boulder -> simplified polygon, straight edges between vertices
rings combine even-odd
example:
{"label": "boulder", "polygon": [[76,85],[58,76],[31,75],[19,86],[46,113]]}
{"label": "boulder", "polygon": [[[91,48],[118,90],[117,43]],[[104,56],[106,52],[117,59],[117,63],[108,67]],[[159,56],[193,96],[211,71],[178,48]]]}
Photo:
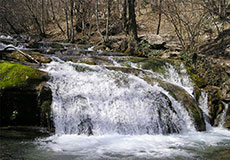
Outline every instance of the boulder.
{"label": "boulder", "polygon": [[[6,55],[8,58],[16,60],[18,62],[19,62],[23,63],[28,64],[32,63],[30,59],[29,59],[23,55],[18,51],[13,51],[15,52],[9,53]],[[29,55],[39,62],[40,63],[47,63],[51,62],[51,59],[45,56],[38,52],[30,51],[22,51],[25,53]]]}
{"label": "boulder", "polygon": [[159,35],[153,34],[150,34],[146,35],[142,35],[143,39],[147,41],[149,41],[147,42],[151,45],[151,49],[165,49],[166,41]]}
{"label": "boulder", "polygon": [[52,95],[50,89],[47,87],[45,82],[50,78],[47,73],[37,70],[33,68],[16,63],[4,62],[0,62],[0,73],[1,77],[0,82],[0,126],[41,126],[39,125],[47,126],[51,126],[49,117],[50,111],[50,107],[52,100]]}
{"label": "boulder", "polygon": [[202,110],[200,109],[198,104],[193,97],[182,88],[181,88],[178,86],[173,85],[173,84],[161,81],[159,81],[160,86],[161,86],[166,90],[178,101],[183,105],[188,112],[190,116],[193,119],[195,127],[197,131],[205,131],[206,129],[206,125],[204,121],[203,114]]}

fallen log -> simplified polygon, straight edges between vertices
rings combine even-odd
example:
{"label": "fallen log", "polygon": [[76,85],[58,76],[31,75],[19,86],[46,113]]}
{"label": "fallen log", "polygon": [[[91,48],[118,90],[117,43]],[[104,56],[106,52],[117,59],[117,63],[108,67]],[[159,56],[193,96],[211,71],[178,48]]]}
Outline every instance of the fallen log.
{"label": "fallen log", "polygon": [[20,50],[13,46],[8,46],[2,50],[4,51],[2,52],[6,52],[8,49],[12,48],[17,51],[24,56],[30,60],[40,65],[40,62],[39,62],[34,58],[30,55]]}

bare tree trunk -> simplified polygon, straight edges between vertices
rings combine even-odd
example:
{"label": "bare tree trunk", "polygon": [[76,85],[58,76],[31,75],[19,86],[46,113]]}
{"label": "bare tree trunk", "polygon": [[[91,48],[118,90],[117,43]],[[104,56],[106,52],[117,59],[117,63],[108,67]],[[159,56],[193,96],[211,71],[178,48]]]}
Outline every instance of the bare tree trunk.
{"label": "bare tree trunk", "polygon": [[74,42],[74,21],[73,23],[74,15],[74,1],[72,0],[70,0],[70,13],[71,27],[71,42]]}
{"label": "bare tree trunk", "polygon": [[4,18],[7,23],[11,28],[14,32],[15,34],[19,34],[19,33],[16,28],[15,28],[13,24],[11,24],[11,23],[5,16]]}
{"label": "bare tree trunk", "polygon": [[133,40],[138,41],[137,28],[136,21],[135,6],[134,4],[135,0],[128,0],[129,14],[129,34]]}
{"label": "bare tree trunk", "polygon": [[120,0],[117,0],[117,12],[120,18]]}
{"label": "bare tree trunk", "polygon": [[40,35],[44,35],[43,30],[42,32],[41,24],[40,24],[38,19],[34,13],[32,8],[31,10],[31,8],[27,2],[26,5],[27,7],[31,13],[35,23],[35,26],[36,24],[38,31],[39,29]]}
{"label": "bare tree trunk", "polygon": [[99,34],[105,43],[104,35],[103,37],[101,30],[100,29],[98,14],[98,0],[96,2],[96,18],[97,30]]}
{"label": "bare tree trunk", "polygon": [[54,10],[53,4],[53,0],[50,0],[51,10],[53,15],[53,19],[60,30],[63,34],[65,33],[61,26],[60,25],[56,17]]}
{"label": "bare tree trunk", "polygon": [[65,11],[66,25],[66,38],[69,42],[70,38],[69,27],[69,23],[68,20],[69,22],[68,13],[68,0],[65,0]]}
{"label": "bare tree trunk", "polygon": [[159,6],[159,10],[158,21],[157,33],[155,34],[159,35],[160,31],[161,22],[162,12],[162,0],[160,0]]}
{"label": "bare tree trunk", "polygon": [[110,40],[109,39],[109,23],[110,15],[111,13],[109,12],[111,12],[110,9],[110,0],[107,0],[107,13],[106,26],[106,41]]}
{"label": "bare tree trunk", "polygon": [[123,28],[126,35],[128,34],[128,29],[127,20],[128,22],[127,17],[127,0],[123,0],[123,4],[122,17]]}
{"label": "bare tree trunk", "polygon": [[42,9],[41,16],[41,28],[44,35],[45,36],[46,35],[45,30],[45,14],[44,16],[45,12],[45,4],[44,0],[42,0],[41,6],[42,4],[41,9]]}
{"label": "bare tree trunk", "polygon": [[85,35],[85,17],[86,19],[85,14],[86,16],[85,12],[85,8],[84,7],[86,6],[82,6],[82,13],[83,11],[82,15],[83,13],[82,20],[82,31],[84,37]]}

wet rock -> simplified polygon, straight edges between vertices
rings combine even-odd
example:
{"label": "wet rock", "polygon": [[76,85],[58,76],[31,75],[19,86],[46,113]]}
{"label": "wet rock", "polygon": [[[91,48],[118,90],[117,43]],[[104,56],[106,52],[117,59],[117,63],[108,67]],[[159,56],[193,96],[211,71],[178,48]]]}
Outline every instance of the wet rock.
{"label": "wet rock", "polygon": [[208,92],[208,103],[209,113],[209,117],[211,125],[219,126],[218,125],[218,121],[216,121],[216,120],[218,116],[222,111],[223,109],[223,105],[221,101],[221,93],[220,93],[221,91],[219,87],[213,86],[207,86],[204,90],[207,94]]}
{"label": "wet rock", "polygon": [[[0,65],[0,73],[1,77],[0,82],[0,108],[1,106],[0,113],[0,126],[4,126],[15,125],[17,126],[22,125],[40,126],[44,120],[42,116],[41,117],[42,113],[46,114],[47,110],[42,110],[41,106],[46,104],[46,108],[49,108],[51,103],[46,103],[51,100],[51,92],[46,92],[45,86],[45,82],[49,79],[47,73],[16,63],[2,62]],[[47,124],[43,125],[47,127]]]}
{"label": "wet rock", "polygon": [[193,118],[195,127],[197,131],[204,131],[206,130],[206,126],[204,121],[203,114],[202,110],[199,107],[197,103],[194,98],[190,95],[183,89],[179,87],[172,84],[160,81],[159,80],[160,85],[166,90],[169,91],[170,94],[184,106],[189,113],[189,115]]}
{"label": "wet rock", "polygon": [[208,93],[209,116],[211,124],[216,126],[219,125],[219,122],[223,108],[224,108],[223,103],[224,102],[229,102],[230,100],[230,75],[228,72],[230,68],[229,69],[228,63],[228,59],[216,59],[198,54],[196,62],[188,67],[187,67],[190,74],[192,78],[199,88],[204,88],[204,91]]}
{"label": "wet rock", "polygon": [[[14,51],[14,52],[7,54],[8,59],[9,58],[12,58],[18,62],[29,64],[29,63],[33,63],[34,62],[30,62],[32,61],[23,55],[18,51]],[[47,63],[51,62],[51,59],[45,56],[38,52],[30,51],[22,51],[25,53],[31,56],[36,60],[41,63]]]}

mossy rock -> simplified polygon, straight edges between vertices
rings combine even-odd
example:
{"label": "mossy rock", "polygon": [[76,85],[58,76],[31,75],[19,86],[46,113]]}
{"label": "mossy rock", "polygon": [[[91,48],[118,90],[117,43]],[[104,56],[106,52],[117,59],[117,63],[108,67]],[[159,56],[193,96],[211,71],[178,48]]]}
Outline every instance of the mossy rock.
{"label": "mossy rock", "polygon": [[200,77],[196,74],[195,75],[192,71],[192,68],[188,66],[186,66],[187,72],[188,73],[190,77],[196,85],[200,88],[205,88],[203,87],[207,86],[207,82],[205,81],[206,80]]}
{"label": "mossy rock", "polygon": [[151,58],[137,57],[131,57],[127,58],[127,61],[131,62],[138,65],[141,68],[147,70],[152,70],[154,72],[164,74],[166,70],[166,64],[171,62],[169,61],[155,58]]}
{"label": "mossy rock", "polygon": [[182,103],[182,104],[188,112],[191,117],[193,117],[194,123],[196,130],[200,131],[204,131],[206,130],[206,126],[204,121],[203,114],[202,110],[199,107],[196,101],[183,89],[172,84],[164,82],[160,82],[160,86],[161,86],[166,90],[178,101]]}
{"label": "mossy rock", "polygon": [[[44,86],[46,81],[48,81],[48,74],[44,72],[35,69],[21,64],[15,63],[5,62],[1,62],[0,65],[0,126],[16,125],[31,125],[40,126],[44,120],[42,120],[42,114],[50,113],[50,107],[52,100],[52,94],[50,89],[46,90]],[[46,124],[42,126],[47,126],[47,124]]]}
{"label": "mossy rock", "polygon": [[45,72],[39,71],[33,68],[23,65],[16,63],[5,62],[1,62],[0,65],[0,89],[8,88],[12,87],[16,87],[33,86],[43,81],[48,79],[48,75]]}
{"label": "mossy rock", "polygon": [[76,64],[75,69],[77,72],[86,72],[89,71],[87,72],[95,71],[89,67],[85,66],[77,65]]}
{"label": "mossy rock", "polygon": [[168,91],[171,96],[176,100],[180,102],[188,112],[189,114],[192,118],[194,122],[195,127],[197,131],[204,131],[206,130],[206,126],[204,121],[203,114],[202,110],[199,107],[197,103],[193,97],[182,88],[167,82],[154,78],[146,78],[146,77],[143,79],[148,81],[145,81],[153,85],[157,84],[163,88],[167,91]]}
{"label": "mossy rock", "polygon": [[[24,52],[32,57],[38,61],[38,62],[43,63],[50,63],[51,61],[51,59],[47,57],[46,57],[40,53],[39,52],[27,51],[22,51]],[[32,61],[23,55],[19,52],[17,51],[15,51],[9,54],[7,54],[7,57],[12,58],[18,61],[19,62],[29,64],[27,63],[32,63]]]}

